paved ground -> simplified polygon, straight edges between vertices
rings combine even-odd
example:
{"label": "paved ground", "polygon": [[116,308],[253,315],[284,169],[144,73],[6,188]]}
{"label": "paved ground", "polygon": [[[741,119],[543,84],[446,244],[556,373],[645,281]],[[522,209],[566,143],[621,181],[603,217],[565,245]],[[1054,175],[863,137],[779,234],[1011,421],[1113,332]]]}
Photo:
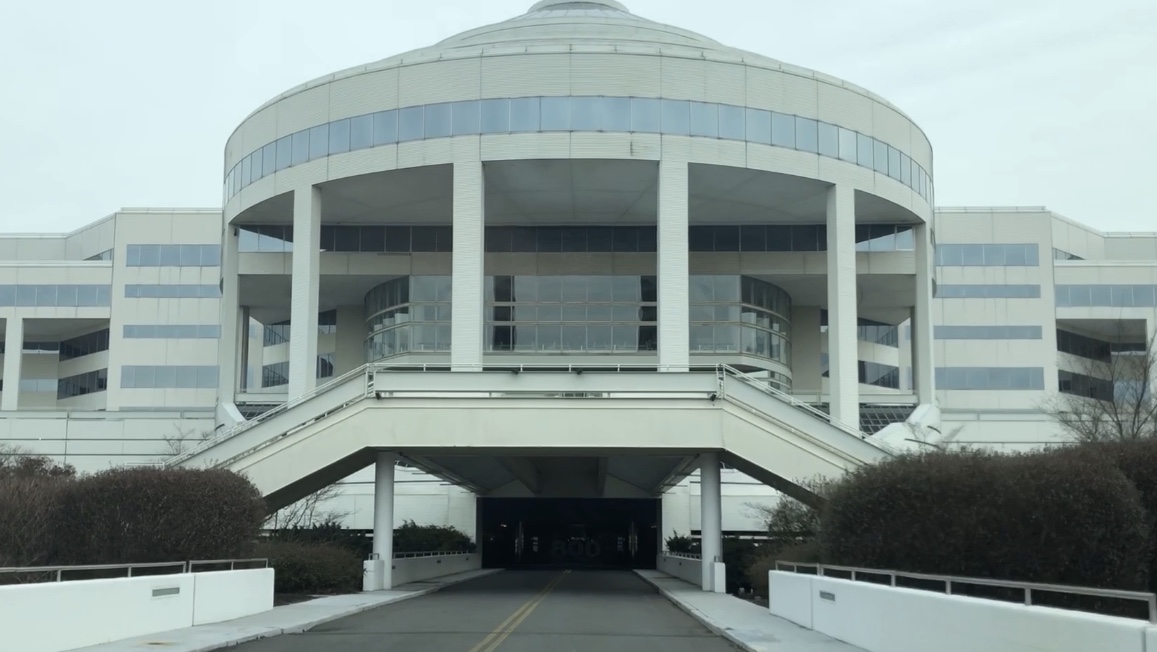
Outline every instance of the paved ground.
{"label": "paved ground", "polygon": [[234,648],[238,652],[317,652],[340,649],[344,652],[494,652],[540,652],[544,650],[578,652],[732,652],[736,649],[659,595],[656,589],[629,572],[510,571],[452,586],[432,594],[329,622],[306,632],[251,642]]}
{"label": "paved ground", "polygon": [[771,615],[768,609],[728,595],[704,592],[697,586],[655,570],[638,570],[636,574],[685,611],[694,615],[697,620],[750,652],[864,652],[863,650]]}

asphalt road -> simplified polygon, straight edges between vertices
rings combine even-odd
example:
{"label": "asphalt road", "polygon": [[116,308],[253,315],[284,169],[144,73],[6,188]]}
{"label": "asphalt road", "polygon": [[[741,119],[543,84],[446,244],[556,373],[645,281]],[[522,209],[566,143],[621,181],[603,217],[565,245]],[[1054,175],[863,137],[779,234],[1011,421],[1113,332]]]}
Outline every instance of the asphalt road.
{"label": "asphalt road", "polygon": [[449,587],[436,593],[372,610],[322,625],[303,634],[287,635],[253,642],[233,648],[239,652],[317,652],[333,650],[352,652],[626,652],[734,652],[735,648],[671,604],[631,572],[565,571],[508,571]]}

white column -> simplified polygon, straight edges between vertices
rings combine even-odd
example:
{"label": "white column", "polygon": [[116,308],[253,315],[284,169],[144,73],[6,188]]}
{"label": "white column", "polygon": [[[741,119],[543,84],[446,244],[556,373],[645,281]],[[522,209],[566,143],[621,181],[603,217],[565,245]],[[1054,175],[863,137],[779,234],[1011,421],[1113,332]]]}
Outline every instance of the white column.
{"label": "white column", "polygon": [[380,589],[392,589],[393,530],[394,532],[394,491],[396,456],[392,453],[378,452],[375,470],[374,529],[372,549],[378,561],[382,562],[379,573]]}
{"label": "white column", "polygon": [[[909,319],[898,326],[898,336],[901,343],[899,350],[898,365],[901,372],[899,382],[900,393],[915,393],[914,381],[916,352],[913,337],[913,327],[915,323],[915,307],[909,309]],[[903,345],[906,340],[907,346]]]}
{"label": "white column", "polygon": [[23,318],[11,316],[5,319],[5,346],[3,370],[3,390],[0,394],[0,410],[7,411],[14,411],[18,409],[23,351],[24,331]]}
{"label": "white column", "polygon": [[483,353],[484,267],[484,230],[485,226],[484,195],[484,173],[481,161],[472,158],[454,163],[453,180],[453,218],[451,364],[454,371],[480,371]]}
{"label": "white column", "polygon": [[689,322],[689,202],[688,159],[665,149],[659,168],[657,228],[658,258],[657,264],[658,300],[658,358],[663,371],[686,371],[690,365]]}
{"label": "white column", "polygon": [[[1147,333],[1146,342],[1148,354],[1151,358],[1157,357],[1157,318],[1150,317],[1147,321]],[[1151,392],[1157,395],[1157,363],[1154,362],[1152,372]]]}
{"label": "white column", "polygon": [[343,306],[337,308],[336,320],[335,349],[335,376],[339,376],[358,368],[366,363],[365,352],[366,324],[363,306]]}
{"label": "white column", "polygon": [[218,403],[231,403],[235,401],[237,389],[241,384],[240,380],[245,372],[239,362],[245,345],[242,340],[245,329],[242,327],[239,302],[239,276],[238,227],[226,225],[223,233],[221,270],[222,292],[220,303],[220,312],[221,334],[219,341],[219,376]]}
{"label": "white column", "polygon": [[318,317],[319,305],[321,198],[320,189],[315,186],[294,191],[291,317],[289,352],[289,396],[290,400],[312,391],[317,384]]}
{"label": "white column", "polygon": [[249,307],[242,307],[239,312],[240,323],[239,332],[240,354],[238,363],[237,384],[241,393],[249,391],[249,382],[248,373],[250,366],[250,355],[252,335],[251,328],[251,316]]}
{"label": "white column", "polygon": [[790,341],[792,357],[792,384],[793,392],[799,394],[819,394],[822,390],[822,378],[820,366],[821,346],[821,308],[813,306],[798,306],[793,308],[791,316],[791,336]]}
{"label": "white column", "polygon": [[915,247],[916,288],[911,328],[911,343],[913,378],[914,387],[919,404],[935,404],[934,364],[933,351],[934,329],[932,315],[933,287],[933,256],[930,230],[927,224],[920,224],[914,228]]}
{"label": "white column", "polygon": [[830,408],[832,418],[855,428],[859,428],[859,389],[857,329],[857,277],[855,243],[855,191],[851,186],[836,185],[828,191],[827,220],[828,345],[830,378]]}
{"label": "white column", "polygon": [[721,473],[718,453],[705,453],[700,456],[700,487],[701,573],[702,587],[704,591],[713,591],[715,586],[714,568],[716,563],[722,560]]}

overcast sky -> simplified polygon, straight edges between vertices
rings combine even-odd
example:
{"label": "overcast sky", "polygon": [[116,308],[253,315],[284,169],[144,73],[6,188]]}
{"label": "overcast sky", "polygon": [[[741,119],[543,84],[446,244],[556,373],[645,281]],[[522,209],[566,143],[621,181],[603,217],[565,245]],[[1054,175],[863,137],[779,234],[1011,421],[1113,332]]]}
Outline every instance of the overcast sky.
{"label": "overcast sky", "polygon": [[[228,135],[247,114],[274,95],[311,78],[427,45],[458,32],[525,12],[534,0],[199,0],[190,3],[149,0],[9,0],[0,17],[0,230],[46,232],[74,229],[124,207],[209,207],[220,205],[223,146]],[[724,43],[844,78],[888,98],[917,121],[933,142],[938,205],[1043,205],[1105,231],[1157,230],[1157,0],[714,0],[623,0],[636,15],[698,31]]]}

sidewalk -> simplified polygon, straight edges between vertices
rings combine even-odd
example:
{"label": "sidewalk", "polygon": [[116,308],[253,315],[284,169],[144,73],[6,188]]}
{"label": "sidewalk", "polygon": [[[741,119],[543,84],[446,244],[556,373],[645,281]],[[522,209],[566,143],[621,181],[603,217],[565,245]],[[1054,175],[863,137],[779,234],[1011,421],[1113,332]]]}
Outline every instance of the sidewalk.
{"label": "sidewalk", "polygon": [[286,634],[299,633],[330,621],[389,604],[425,595],[447,586],[500,572],[496,570],[478,570],[405,585],[388,591],[332,596],[275,608],[268,612],[225,622],[182,629],[83,648],[76,652],[128,652],[163,649],[167,652],[203,652],[233,646],[253,640]]}
{"label": "sidewalk", "polygon": [[656,570],[635,570],[636,574],[659,590],[662,595],[714,632],[747,652],[863,652],[861,649],[799,626],[786,620],[771,615],[767,609],[729,595],[705,592],[699,587]]}

